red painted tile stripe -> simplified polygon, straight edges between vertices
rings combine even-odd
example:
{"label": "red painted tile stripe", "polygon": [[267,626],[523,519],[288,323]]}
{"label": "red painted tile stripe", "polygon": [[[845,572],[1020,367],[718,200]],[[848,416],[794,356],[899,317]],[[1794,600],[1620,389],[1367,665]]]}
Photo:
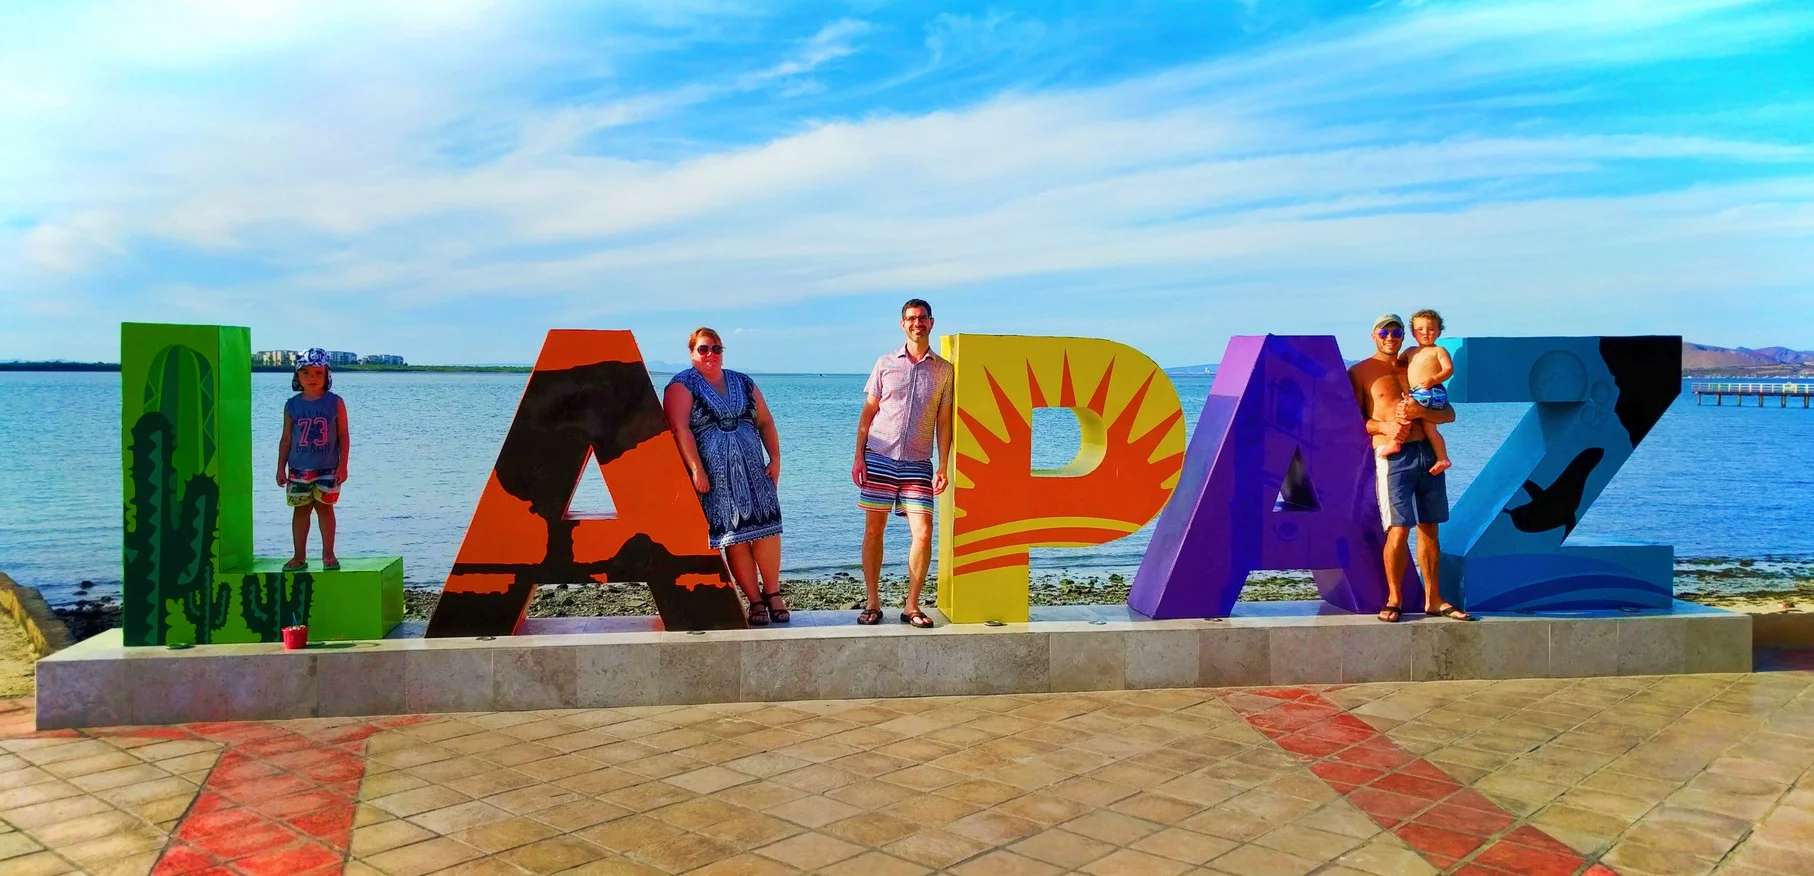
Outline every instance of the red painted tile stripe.
{"label": "red painted tile stripe", "polygon": [[1441,869],[1477,876],[1617,876],[1611,869],[1588,860],[1409,751],[1322,695],[1328,687],[1307,686],[1218,690],[1221,699],[1282,749],[1310,765],[1310,770],[1364,813]]}
{"label": "red painted tile stripe", "polygon": [[[156,729],[164,738],[199,738],[227,744],[189,810],[179,822],[153,871],[154,876],[202,876],[218,872],[257,876],[341,871],[348,856],[359,784],[364,772],[366,740],[379,731],[426,720],[418,715],[372,721],[355,721],[298,733],[274,724],[245,722],[192,724],[169,728],[118,728],[122,730]],[[109,735],[139,735],[119,731]]]}

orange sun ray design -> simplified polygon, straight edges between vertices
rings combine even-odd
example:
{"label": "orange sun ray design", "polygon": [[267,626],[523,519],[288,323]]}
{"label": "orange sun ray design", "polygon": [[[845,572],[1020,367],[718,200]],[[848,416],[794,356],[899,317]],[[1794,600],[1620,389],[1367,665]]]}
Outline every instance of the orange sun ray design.
{"label": "orange sun ray design", "polygon": [[[1110,399],[1116,361],[1111,357],[1084,405],[1080,406],[1068,352],[1061,359],[1057,406],[1070,408],[1077,414],[1084,438],[1078,460],[1056,472],[1031,471],[1032,433],[1030,418],[1003,387],[992,368],[982,368],[1003,427],[999,435],[973,413],[960,407],[956,413],[973,438],[974,452],[958,451],[959,482],[953,558],[957,574],[1027,565],[1029,548],[1041,546],[1090,546],[1123,537],[1148,522],[1170,496],[1183,462],[1182,438],[1176,434],[1183,415],[1175,400],[1156,424],[1135,435],[1136,422],[1146,409],[1149,392],[1161,372],[1153,366],[1126,402],[1110,410]],[[1029,358],[1025,371],[1031,408],[1046,407],[1049,396]]]}

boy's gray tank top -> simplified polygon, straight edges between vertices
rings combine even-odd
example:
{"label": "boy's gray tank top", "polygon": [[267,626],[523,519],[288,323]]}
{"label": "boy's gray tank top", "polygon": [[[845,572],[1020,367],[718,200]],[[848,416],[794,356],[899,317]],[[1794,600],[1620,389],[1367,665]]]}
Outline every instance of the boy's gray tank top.
{"label": "boy's gray tank top", "polygon": [[318,399],[308,400],[298,393],[285,403],[285,412],[291,419],[290,448],[287,467],[301,471],[329,471],[337,469],[339,462],[338,442],[340,397],[332,392],[326,392]]}

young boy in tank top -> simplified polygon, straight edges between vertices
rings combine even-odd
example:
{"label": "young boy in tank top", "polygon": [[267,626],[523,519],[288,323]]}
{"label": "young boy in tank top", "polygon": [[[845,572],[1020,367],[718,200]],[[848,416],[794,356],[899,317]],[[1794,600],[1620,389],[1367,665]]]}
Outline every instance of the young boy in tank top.
{"label": "young boy in tank top", "polygon": [[326,351],[313,347],[304,354],[293,375],[292,389],[299,392],[285,403],[276,477],[278,485],[286,488],[287,503],[293,508],[292,527],[294,550],[292,559],[282,567],[288,572],[307,568],[306,551],[312,507],[320,522],[323,569],[332,571],[340,568],[334,547],[336,524],[334,504],[346,479],[349,444],[346,407],[341,397],[330,391],[332,379]]}

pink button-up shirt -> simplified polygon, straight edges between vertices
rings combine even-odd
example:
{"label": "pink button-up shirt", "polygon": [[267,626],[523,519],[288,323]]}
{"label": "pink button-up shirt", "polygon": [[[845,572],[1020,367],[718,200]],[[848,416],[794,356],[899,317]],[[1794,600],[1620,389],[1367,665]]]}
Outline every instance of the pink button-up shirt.
{"label": "pink button-up shirt", "polygon": [[878,358],[865,387],[866,396],[880,400],[878,412],[872,421],[865,446],[868,451],[902,462],[931,461],[934,451],[934,434],[940,413],[953,403],[953,365],[931,350],[917,363],[913,362],[905,345]]}

